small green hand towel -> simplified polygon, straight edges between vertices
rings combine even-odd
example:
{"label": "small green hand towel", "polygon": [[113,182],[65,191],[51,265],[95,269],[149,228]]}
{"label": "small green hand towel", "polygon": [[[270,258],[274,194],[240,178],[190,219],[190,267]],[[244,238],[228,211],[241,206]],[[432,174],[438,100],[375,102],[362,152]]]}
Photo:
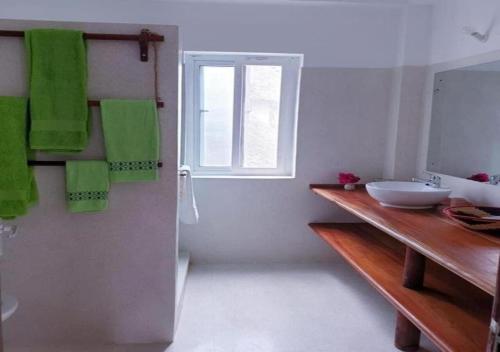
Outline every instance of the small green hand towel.
{"label": "small green hand towel", "polygon": [[72,212],[86,212],[101,211],[107,209],[108,203],[109,181],[109,173],[108,164],[104,161],[66,161],[66,190],[69,210]]}
{"label": "small green hand towel", "polygon": [[35,204],[38,200],[38,192],[32,168],[28,166],[27,162],[28,158],[27,137],[27,102],[25,98],[13,97],[0,97],[0,207],[0,218],[5,219],[10,219],[27,214],[29,207]]}
{"label": "small green hand towel", "polygon": [[110,180],[116,182],[141,181],[158,180],[159,176],[158,170],[159,152],[159,127],[157,113],[156,102],[151,100],[102,100],[101,105],[101,115],[107,158],[110,169]]}
{"label": "small green hand towel", "polygon": [[31,126],[30,135],[30,145],[32,149],[57,152],[80,152],[87,146],[89,131],[89,111],[87,103],[87,68],[86,49],[82,32],[71,30],[45,29],[34,29],[25,32],[25,42],[27,55],[30,93]]}

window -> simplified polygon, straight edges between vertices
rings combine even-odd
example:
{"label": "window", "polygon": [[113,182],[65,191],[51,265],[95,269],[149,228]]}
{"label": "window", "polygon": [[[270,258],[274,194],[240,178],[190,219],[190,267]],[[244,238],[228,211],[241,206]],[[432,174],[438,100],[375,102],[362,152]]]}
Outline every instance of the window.
{"label": "window", "polygon": [[294,177],[295,166],[296,133],[300,71],[303,59],[302,55],[271,54],[185,52],[186,93],[185,98],[184,163],[190,165],[194,176],[219,177],[243,177],[247,176],[272,177]]}

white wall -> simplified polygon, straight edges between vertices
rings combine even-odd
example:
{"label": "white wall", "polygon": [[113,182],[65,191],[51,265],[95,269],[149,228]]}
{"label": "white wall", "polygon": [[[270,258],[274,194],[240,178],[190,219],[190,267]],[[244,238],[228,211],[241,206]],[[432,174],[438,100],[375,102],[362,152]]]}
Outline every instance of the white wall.
{"label": "white wall", "polygon": [[432,6],[412,6],[404,9],[400,20],[398,60],[394,70],[389,118],[386,137],[386,150],[383,177],[389,179],[408,179],[415,176],[417,172],[415,161],[417,154],[419,142],[419,129],[422,113],[426,73],[425,68],[429,61],[430,51],[429,39],[431,35],[430,31],[432,15]]}
{"label": "white wall", "polygon": [[[309,221],[324,220],[349,221],[347,214],[310,193],[307,184],[317,182],[335,183],[338,171],[352,171],[362,176],[364,181],[383,176],[387,151],[396,156],[397,145],[411,146],[402,142],[406,129],[397,122],[401,111],[408,110],[405,95],[412,91],[412,79],[403,79],[394,68],[406,65],[422,65],[427,59],[427,34],[424,28],[431,11],[428,6],[405,7],[393,5],[351,4],[340,2],[288,2],[268,4],[261,2],[198,2],[93,0],[73,2],[54,0],[44,2],[3,0],[1,17],[159,23],[178,24],[184,50],[287,52],[306,54],[300,103],[297,178],[292,180],[195,180],[195,186],[200,209],[201,223],[196,226],[182,226],[181,231],[181,244],[192,252],[194,261],[209,262],[329,260],[334,254],[305,227]],[[394,139],[385,132],[394,131]],[[393,127],[388,128],[391,115]],[[408,118],[412,122],[415,116],[410,114]],[[392,138],[395,143],[386,142]]]}
{"label": "white wall", "polygon": [[0,16],[4,18],[69,20],[86,21],[150,23],[179,25],[182,45],[185,50],[198,50],[264,52],[296,52],[305,54],[305,62],[308,67],[393,67],[396,63],[396,53],[398,49],[398,31],[400,24],[401,7],[339,4],[329,5],[308,4],[304,2],[283,2],[283,4],[266,4],[262,2],[198,1],[114,0],[92,0],[80,1],[50,0],[42,2],[34,0],[19,1],[2,0],[2,11]]}
{"label": "white wall", "polygon": [[[489,52],[500,49],[500,2],[497,0],[482,0],[478,1],[470,0],[438,0],[435,4],[432,28],[432,34],[433,36],[431,54],[431,63],[444,63],[459,59]],[[470,27],[483,34],[491,25],[495,21],[488,43],[482,43],[464,34],[463,27]]]}
{"label": "white wall", "polygon": [[[157,182],[112,184],[109,199],[109,209],[100,213],[72,214],[66,210],[64,167],[36,167],[35,171],[40,194],[40,202],[28,215],[12,222],[19,225],[18,237],[5,243],[5,254],[2,258],[2,289],[15,295],[20,303],[18,311],[3,325],[8,350],[18,345],[32,345],[41,346],[60,343],[83,343],[87,344],[168,342],[173,338],[175,310],[177,168],[178,31],[176,26],[150,26],[150,29],[166,35],[167,44],[158,45],[160,81],[159,92],[167,107],[159,111],[161,131],[161,156],[164,166],[160,172],[161,179]],[[154,96],[153,62],[140,62],[137,42],[88,42],[89,96],[97,99],[109,97],[124,98],[150,98]],[[1,65],[0,70],[0,95],[26,96],[26,85],[24,45],[21,38],[0,38]],[[67,23],[48,23],[0,20],[0,28],[16,30],[44,26],[72,28],[103,33],[138,33],[143,25],[134,25]],[[98,109],[92,109],[93,127],[88,149],[78,155],[39,155],[39,159],[104,159],[103,139]]]}
{"label": "white wall", "polygon": [[350,221],[355,220],[343,211],[310,192],[308,188],[310,183],[335,183],[338,172],[345,170],[356,171],[365,181],[381,177],[385,150],[384,139],[391,88],[392,69],[357,69],[305,68],[303,72],[298,131],[297,175],[294,180],[259,180],[195,179],[195,190],[200,211],[200,225],[181,225],[181,243],[190,250],[196,262],[275,262],[328,260],[334,253],[318,238],[312,234],[306,224],[316,221]]}
{"label": "white wall", "polygon": [[[397,6],[384,7],[343,5],[309,6],[230,5],[224,4],[224,18],[213,8],[205,13],[203,20],[207,25],[204,35],[194,40],[188,34],[196,31],[198,24],[189,23],[181,24],[185,48],[193,50],[226,50],[299,52],[305,54],[299,116],[297,178],[293,180],[228,180],[196,179],[195,186],[201,218],[199,226],[181,226],[181,244],[191,251],[196,262],[307,261],[316,260],[328,260],[333,254],[321,241],[313,237],[305,225],[312,221],[349,221],[353,219],[329,203],[311,195],[307,188],[309,183],[335,183],[337,172],[349,170],[360,174],[365,182],[382,176],[386,150],[402,145],[415,150],[419,139],[415,136],[413,145],[404,142],[405,132],[403,125],[396,126],[398,135],[394,146],[387,146],[386,134],[392,101],[398,100],[398,109],[393,112],[396,120],[408,110],[407,119],[414,123],[419,117],[410,107],[421,106],[422,79],[411,80],[413,68],[404,69],[405,80],[394,80],[396,66],[421,65],[427,61],[426,22],[430,16],[430,8],[425,6],[413,8],[409,11]],[[265,12],[270,20],[254,23],[255,18],[243,14]],[[417,89],[417,98],[408,99],[399,95],[397,85],[403,85],[402,91],[408,96]],[[415,173],[415,158],[408,160]],[[212,28],[232,28],[219,33]],[[234,18],[242,26],[233,26]],[[408,37],[412,45],[405,46]]]}

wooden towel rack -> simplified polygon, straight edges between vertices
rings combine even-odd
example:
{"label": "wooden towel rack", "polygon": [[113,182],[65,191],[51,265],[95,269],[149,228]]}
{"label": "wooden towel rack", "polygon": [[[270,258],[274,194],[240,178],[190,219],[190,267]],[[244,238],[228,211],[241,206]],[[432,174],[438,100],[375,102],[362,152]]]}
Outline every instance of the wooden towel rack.
{"label": "wooden towel rack", "polygon": [[[122,34],[116,34],[94,33],[84,33],[83,38],[87,40],[104,40],[127,41],[136,41],[139,43],[140,53],[140,60],[147,63],[149,55],[148,54],[149,42],[164,42],[165,40],[164,36],[157,34],[152,32],[147,29],[142,29],[140,35]],[[0,30],[0,37],[18,37],[22,38],[25,34],[24,31]]]}
{"label": "wooden towel rack", "polygon": [[[165,42],[165,36],[154,33],[147,29],[142,29],[139,35],[127,34],[118,34],[96,33],[83,33],[83,38],[86,40],[131,41],[135,41],[139,43],[140,55],[140,60],[144,62],[148,62],[149,56],[149,42]],[[66,161],[64,160],[45,161],[43,160],[29,160],[27,165],[34,166],[66,166]],[[22,38],[26,35],[24,31],[0,30],[0,37],[15,37]],[[88,100],[88,106],[93,107],[100,107],[100,100]],[[157,100],[156,104],[158,108],[164,108],[164,102]],[[158,166],[160,169],[163,165],[162,162],[158,162]],[[155,87],[156,85],[156,71],[155,73]]]}
{"label": "wooden towel rack", "polygon": [[[64,166],[66,165],[66,161],[62,160],[47,161],[39,160],[28,160],[28,165],[31,166]],[[159,168],[163,167],[163,162],[159,161],[157,165],[158,165]]]}
{"label": "wooden towel rack", "polygon": [[[100,100],[88,100],[88,106],[91,107],[99,107],[100,105]],[[157,108],[164,108],[164,102],[160,101],[158,101],[156,102]]]}
{"label": "wooden towel rack", "polygon": [[[105,40],[128,41],[137,41],[139,44],[141,61],[147,62],[149,58],[148,48],[149,50],[149,42],[165,42],[165,37],[150,31],[149,29],[142,29],[139,35],[129,34],[117,34],[95,33],[83,33],[83,38],[87,40]],[[0,30],[0,37],[15,37],[22,38],[26,35],[24,31]],[[88,106],[93,107],[100,107],[100,100],[88,100]],[[157,100],[157,108],[164,108],[164,102]]]}

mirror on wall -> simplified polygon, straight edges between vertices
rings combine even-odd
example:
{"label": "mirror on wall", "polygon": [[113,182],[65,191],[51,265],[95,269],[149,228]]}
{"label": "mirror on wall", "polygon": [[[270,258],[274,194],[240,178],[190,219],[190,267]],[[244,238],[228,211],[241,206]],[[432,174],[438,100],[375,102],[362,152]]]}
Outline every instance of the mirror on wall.
{"label": "mirror on wall", "polygon": [[474,175],[483,174],[490,176],[500,174],[500,61],[488,63],[435,73],[431,122],[427,163],[427,170],[462,178],[469,178]]}

